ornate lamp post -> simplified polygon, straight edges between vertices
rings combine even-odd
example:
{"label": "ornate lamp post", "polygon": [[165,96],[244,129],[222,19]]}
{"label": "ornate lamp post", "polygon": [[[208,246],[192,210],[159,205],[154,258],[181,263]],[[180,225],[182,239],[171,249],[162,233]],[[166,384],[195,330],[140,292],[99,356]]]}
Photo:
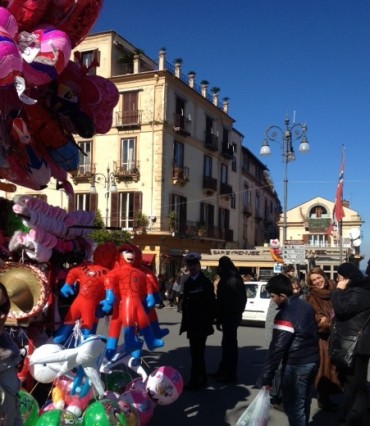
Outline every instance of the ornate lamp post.
{"label": "ornate lamp post", "polygon": [[299,152],[306,153],[310,150],[310,147],[306,137],[307,127],[306,123],[294,123],[290,126],[290,119],[285,118],[285,127],[283,130],[280,126],[272,125],[265,130],[265,137],[260,151],[260,155],[267,156],[271,154],[271,150],[269,145],[269,141],[277,142],[281,144],[283,152],[283,161],[285,165],[284,183],[283,220],[283,244],[285,244],[287,237],[287,210],[288,188],[288,163],[289,163],[295,160],[295,156],[293,146],[293,142],[300,140],[299,148]]}
{"label": "ornate lamp post", "polygon": [[96,173],[92,174],[90,182],[90,193],[95,195],[97,191],[94,183],[103,183],[105,190],[106,205],[105,220],[105,226],[108,227],[109,199],[111,193],[117,193],[117,187],[115,177],[113,172],[111,172],[109,166],[107,168],[106,174],[100,173]]}

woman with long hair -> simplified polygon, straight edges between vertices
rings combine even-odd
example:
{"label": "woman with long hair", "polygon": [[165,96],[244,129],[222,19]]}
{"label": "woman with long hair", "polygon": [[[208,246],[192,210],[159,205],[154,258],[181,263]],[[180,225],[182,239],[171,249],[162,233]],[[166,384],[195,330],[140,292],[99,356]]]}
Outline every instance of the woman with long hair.
{"label": "woman with long hair", "polygon": [[328,278],[322,269],[318,267],[314,267],[309,272],[307,277],[308,293],[305,300],[310,304],[315,312],[316,323],[318,328],[320,355],[320,366],[315,381],[315,387],[317,392],[318,406],[322,409],[332,411],[336,408],[330,397],[333,395],[341,392],[341,386],[336,372],[336,368],[331,363],[328,350],[328,343],[332,321],[334,314],[333,307],[330,298],[331,293],[335,288],[335,283]]}

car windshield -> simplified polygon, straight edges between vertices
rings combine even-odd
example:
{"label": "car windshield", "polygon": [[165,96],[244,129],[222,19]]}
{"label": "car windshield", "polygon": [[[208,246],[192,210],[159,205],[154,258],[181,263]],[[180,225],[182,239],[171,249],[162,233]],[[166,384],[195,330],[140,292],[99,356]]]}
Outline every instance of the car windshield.
{"label": "car windshield", "polygon": [[258,289],[260,292],[259,297],[262,299],[270,299],[270,294],[267,292],[265,284],[259,286],[258,284],[246,284],[245,286],[246,288],[247,298],[252,299],[256,297],[257,295]]}

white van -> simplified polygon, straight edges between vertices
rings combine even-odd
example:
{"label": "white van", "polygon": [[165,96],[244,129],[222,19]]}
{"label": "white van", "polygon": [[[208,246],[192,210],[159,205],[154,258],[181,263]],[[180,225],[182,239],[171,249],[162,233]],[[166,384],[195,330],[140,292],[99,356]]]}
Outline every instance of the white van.
{"label": "white van", "polygon": [[267,292],[266,287],[267,281],[250,281],[248,282],[244,282],[246,288],[247,298],[247,302],[242,317],[243,321],[254,321],[265,322],[270,301],[270,294]]}

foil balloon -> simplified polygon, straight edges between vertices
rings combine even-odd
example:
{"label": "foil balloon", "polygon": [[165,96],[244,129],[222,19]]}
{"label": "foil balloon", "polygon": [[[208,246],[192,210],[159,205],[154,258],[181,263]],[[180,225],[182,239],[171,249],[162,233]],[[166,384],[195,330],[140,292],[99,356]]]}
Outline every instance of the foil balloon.
{"label": "foil balloon", "polygon": [[71,44],[67,34],[51,26],[41,26],[34,30],[31,34],[27,33],[20,33],[19,37],[18,46],[22,52],[22,56],[24,60],[23,69],[23,76],[29,82],[37,86],[45,84],[56,79],[58,75],[62,72],[68,63],[71,52]]}
{"label": "foil balloon", "polygon": [[119,398],[118,402],[122,400],[129,404],[136,409],[140,420],[140,425],[144,426],[148,424],[151,419],[152,418],[155,406],[153,402],[146,393],[140,390],[130,390],[123,393]]}
{"label": "foil balloon", "polygon": [[72,413],[68,411],[64,410],[56,409],[52,409],[50,410],[44,411],[38,419],[34,426],[57,426],[76,425],[80,424],[77,417]]}
{"label": "foil balloon", "polygon": [[108,426],[112,425],[117,426],[121,425],[124,426],[126,425],[126,419],[125,415],[123,411],[117,402],[106,399],[102,399],[91,404],[87,407],[83,415],[82,426],[93,426],[97,425],[102,426]]}
{"label": "foil balloon", "polygon": [[39,406],[37,400],[29,393],[21,389],[18,393],[18,402],[23,423],[24,426],[34,426],[39,418],[38,412],[39,414]]}
{"label": "foil balloon", "polygon": [[20,31],[26,30],[30,30],[36,26],[40,21],[46,10],[50,0],[12,0],[10,1],[1,1],[1,4],[4,4],[12,15],[13,15],[19,26]]}

